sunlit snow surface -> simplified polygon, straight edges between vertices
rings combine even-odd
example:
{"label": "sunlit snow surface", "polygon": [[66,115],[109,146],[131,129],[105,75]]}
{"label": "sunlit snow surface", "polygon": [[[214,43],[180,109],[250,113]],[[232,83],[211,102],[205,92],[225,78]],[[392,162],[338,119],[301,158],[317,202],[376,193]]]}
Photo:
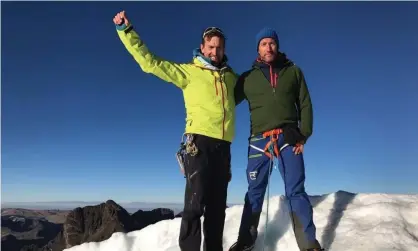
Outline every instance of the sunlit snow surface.
{"label": "sunlit snow surface", "polygon": [[[328,195],[309,197],[314,207],[314,221],[317,227],[317,238],[327,251],[397,251],[401,250],[418,251],[418,195],[366,194],[354,194],[343,192],[339,192]],[[114,233],[107,241],[86,243],[70,248],[65,251],[180,251],[178,244],[178,236],[181,218],[176,218],[172,220],[165,220],[149,226],[141,230],[128,233]],[[277,196],[270,199],[269,208],[268,227],[267,234],[265,239],[266,201],[264,205],[259,227],[259,237],[254,251],[261,250],[264,244],[264,251],[299,251],[294,236],[290,223],[287,204],[284,196]],[[224,234],[224,250],[226,250],[236,241],[243,205],[230,207],[226,211],[226,216]]]}

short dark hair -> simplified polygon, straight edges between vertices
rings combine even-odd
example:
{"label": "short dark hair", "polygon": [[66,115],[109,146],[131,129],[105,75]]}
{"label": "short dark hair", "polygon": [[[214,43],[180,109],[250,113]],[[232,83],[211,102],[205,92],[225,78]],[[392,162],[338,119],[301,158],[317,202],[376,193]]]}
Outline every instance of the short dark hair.
{"label": "short dark hair", "polygon": [[205,44],[205,39],[209,39],[209,40],[213,37],[218,37],[222,39],[225,47],[225,40],[226,40],[225,36],[223,32],[220,28],[214,27],[209,27],[205,29],[202,35],[202,38],[201,43],[204,44]]}

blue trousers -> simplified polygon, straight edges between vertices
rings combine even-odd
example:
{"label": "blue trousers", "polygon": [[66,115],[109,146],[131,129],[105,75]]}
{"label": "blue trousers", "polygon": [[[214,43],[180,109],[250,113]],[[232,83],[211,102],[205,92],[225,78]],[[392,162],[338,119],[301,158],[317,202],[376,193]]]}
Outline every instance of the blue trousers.
{"label": "blue trousers", "polygon": [[[307,194],[305,191],[305,170],[303,154],[296,155],[293,151],[293,147],[284,143],[283,134],[280,134],[276,143],[280,153],[277,159],[278,167],[285,186],[285,194],[288,199],[293,228],[298,245],[301,250],[305,250],[309,248],[320,248],[318,241],[316,239],[316,228],[313,221],[313,210]],[[245,195],[245,203],[240,226],[238,241],[249,245],[255,242],[257,235],[257,229],[265,195],[269,176],[273,168],[271,160],[264,152],[265,145],[270,141],[270,137],[263,138],[261,135],[249,138],[248,157],[248,163],[246,171],[248,184],[248,190]]]}

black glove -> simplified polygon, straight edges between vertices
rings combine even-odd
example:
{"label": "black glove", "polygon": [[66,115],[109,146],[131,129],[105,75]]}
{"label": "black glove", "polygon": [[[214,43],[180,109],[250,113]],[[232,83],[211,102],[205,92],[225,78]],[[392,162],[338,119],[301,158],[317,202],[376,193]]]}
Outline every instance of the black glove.
{"label": "black glove", "polygon": [[306,139],[307,138],[303,135],[301,133],[298,127],[297,127],[293,125],[285,125],[287,126],[283,127],[284,141],[290,145],[294,146],[295,145],[298,143],[304,143]]}

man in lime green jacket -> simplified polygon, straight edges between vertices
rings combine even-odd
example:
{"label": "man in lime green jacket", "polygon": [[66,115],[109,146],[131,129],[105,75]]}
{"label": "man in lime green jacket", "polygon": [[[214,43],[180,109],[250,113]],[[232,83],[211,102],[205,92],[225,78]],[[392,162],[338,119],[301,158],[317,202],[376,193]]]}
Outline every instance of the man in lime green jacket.
{"label": "man in lime green jacket", "polygon": [[179,238],[179,244],[182,251],[195,251],[200,250],[201,240],[201,226],[200,217],[204,214],[204,222],[203,227],[205,235],[204,249],[210,251],[220,251],[224,249],[222,244],[228,184],[231,178],[230,164],[231,160],[230,146],[234,137],[235,117],[234,87],[238,77],[227,64],[227,58],[224,53],[225,45],[225,36],[219,28],[213,27],[207,28],[202,35],[202,42],[199,49],[194,50],[192,63],[176,63],[158,57],[150,52],[129,21],[124,11],[118,13],[114,18],[118,36],[128,51],[144,72],[152,74],[165,81],[173,84],[182,90],[187,114],[185,130],[186,139],[183,152],[180,156],[180,163],[184,163],[184,174],[186,178],[185,199]]}

